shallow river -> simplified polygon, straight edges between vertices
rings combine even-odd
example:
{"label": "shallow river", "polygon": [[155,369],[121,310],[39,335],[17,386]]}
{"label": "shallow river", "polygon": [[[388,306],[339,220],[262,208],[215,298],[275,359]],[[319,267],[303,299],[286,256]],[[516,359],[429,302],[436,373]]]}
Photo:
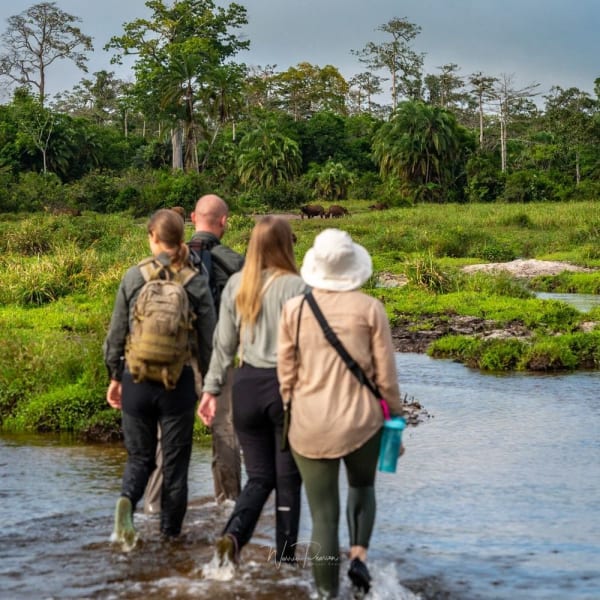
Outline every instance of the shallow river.
{"label": "shallow river", "polygon": [[[380,474],[377,481],[378,515],[369,558],[374,584],[370,598],[415,599],[409,588],[426,598],[453,599],[549,599],[598,600],[600,590],[600,372],[547,376],[522,374],[484,375],[449,361],[432,360],[423,355],[399,354],[397,360],[403,391],[418,398],[432,416],[404,434],[406,450],[396,474]],[[191,503],[180,542],[167,546],[160,544],[156,519],[135,515],[144,542],[130,554],[123,554],[109,544],[114,503],[118,494],[125,453],[120,446],[80,445],[52,437],[20,437],[0,436],[0,598],[123,598],[127,599],[190,598],[309,598],[313,595],[309,566],[279,568],[269,561],[273,534],[271,506],[264,514],[251,545],[243,551],[243,564],[232,581],[223,582],[203,579],[202,570],[212,557],[211,544],[228,515],[211,501],[210,451],[195,447],[190,478]],[[309,542],[310,518],[305,504],[301,525],[301,541]],[[343,547],[348,547],[344,521],[340,528]],[[342,598],[350,593],[344,580]]]}

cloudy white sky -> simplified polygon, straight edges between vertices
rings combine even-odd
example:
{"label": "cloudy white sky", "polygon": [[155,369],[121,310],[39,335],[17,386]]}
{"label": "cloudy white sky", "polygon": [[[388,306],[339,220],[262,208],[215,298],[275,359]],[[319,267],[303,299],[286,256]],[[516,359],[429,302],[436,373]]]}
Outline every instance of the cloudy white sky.
{"label": "cloudy white sky", "polygon": [[[394,17],[405,18],[423,29],[413,43],[414,50],[425,53],[425,73],[437,73],[437,67],[450,63],[457,63],[463,76],[479,71],[491,76],[510,75],[518,87],[539,82],[539,92],[544,95],[554,84],[565,88],[573,86],[592,93],[595,79],[600,76],[600,0],[238,0],[247,10],[249,23],[243,33],[251,43],[250,51],[240,54],[240,59],[250,65],[276,64],[279,71],[304,61],[321,66],[332,63],[347,79],[364,69],[350,51],[362,49],[368,41],[380,42],[388,38],[376,29]],[[88,64],[90,74],[101,69],[113,70],[123,79],[129,79],[129,70],[110,65],[110,54],[101,49],[110,37],[122,33],[122,23],[150,14],[143,0],[55,0],[59,8],[82,19],[80,27],[84,33],[93,37],[95,50]],[[64,60],[48,74],[48,86],[51,94],[70,88],[86,75]],[[36,3],[29,0],[0,0],[0,34],[6,30],[8,17],[19,13]],[[217,4],[226,5],[226,0],[218,0]]]}

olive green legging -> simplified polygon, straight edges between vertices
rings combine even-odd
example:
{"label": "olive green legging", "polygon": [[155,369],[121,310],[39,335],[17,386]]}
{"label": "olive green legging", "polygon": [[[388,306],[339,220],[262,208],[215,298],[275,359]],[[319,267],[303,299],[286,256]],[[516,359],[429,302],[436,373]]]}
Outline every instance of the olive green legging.
{"label": "olive green legging", "polygon": [[[362,446],[348,455],[333,459],[313,459],[302,456],[292,449],[293,455],[303,480],[310,509],[313,527],[310,547],[304,555],[311,560],[314,579],[319,592],[329,597],[337,596],[339,585],[339,537],[338,532],[340,512],[339,481],[339,471],[340,461],[344,460],[348,481],[348,493],[346,513],[349,531],[350,545],[368,547],[374,524],[376,508],[374,484],[381,436],[381,429]],[[303,553],[299,550],[296,555],[300,558]]]}

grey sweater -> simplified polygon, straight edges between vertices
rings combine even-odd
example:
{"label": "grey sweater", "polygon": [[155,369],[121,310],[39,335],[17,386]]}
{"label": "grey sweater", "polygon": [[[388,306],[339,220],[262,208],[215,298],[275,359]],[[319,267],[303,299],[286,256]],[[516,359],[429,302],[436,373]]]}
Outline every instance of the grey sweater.
{"label": "grey sweater", "polygon": [[[108,333],[103,345],[104,359],[111,379],[121,380],[126,339],[133,323],[133,310],[137,296],[145,282],[139,266],[135,265],[127,270],[121,281],[116,297]],[[193,310],[197,317],[195,321],[198,353],[197,358],[200,370],[203,376],[207,371],[212,349],[212,338],[216,323],[215,311],[211,295],[206,277],[199,273],[186,284],[186,290]]]}
{"label": "grey sweater", "polygon": [[[240,332],[240,320],[235,309],[235,298],[240,285],[241,273],[235,273],[229,280],[223,292],[219,317],[213,340],[213,351],[208,372],[204,381],[203,391],[219,396],[224,383],[228,367],[231,365],[239,349],[243,362],[259,368],[273,368],[277,366],[277,340],[280,314],[283,306],[288,299],[303,294],[308,288],[300,276],[293,274],[286,274],[275,278],[266,290],[263,299],[262,308],[255,325],[252,329]],[[269,272],[263,271],[263,281],[267,280]]]}

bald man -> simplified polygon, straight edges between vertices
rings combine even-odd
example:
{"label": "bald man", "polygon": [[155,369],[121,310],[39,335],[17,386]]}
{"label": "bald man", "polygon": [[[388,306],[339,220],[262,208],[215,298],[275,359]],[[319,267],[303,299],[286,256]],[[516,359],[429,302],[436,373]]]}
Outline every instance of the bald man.
{"label": "bald man", "polygon": [[[208,194],[199,198],[190,219],[194,225],[195,231],[189,243],[191,259],[197,268],[204,269],[208,275],[217,315],[219,311],[220,295],[230,276],[242,268],[244,260],[242,256],[220,242],[226,230],[229,211],[228,206],[224,200],[215,194]],[[212,470],[216,502],[220,504],[226,500],[235,500],[241,491],[241,462],[240,449],[233,425],[231,402],[231,385],[232,369],[230,369],[218,403],[217,412],[211,426],[212,438]],[[149,514],[159,513],[160,509],[160,493],[162,481],[158,467],[150,478],[145,494],[144,511]],[[162,457],[158,447],[156,463],[159,467]],[[198,377],[197,388],[201,392],[201,382]]]}

